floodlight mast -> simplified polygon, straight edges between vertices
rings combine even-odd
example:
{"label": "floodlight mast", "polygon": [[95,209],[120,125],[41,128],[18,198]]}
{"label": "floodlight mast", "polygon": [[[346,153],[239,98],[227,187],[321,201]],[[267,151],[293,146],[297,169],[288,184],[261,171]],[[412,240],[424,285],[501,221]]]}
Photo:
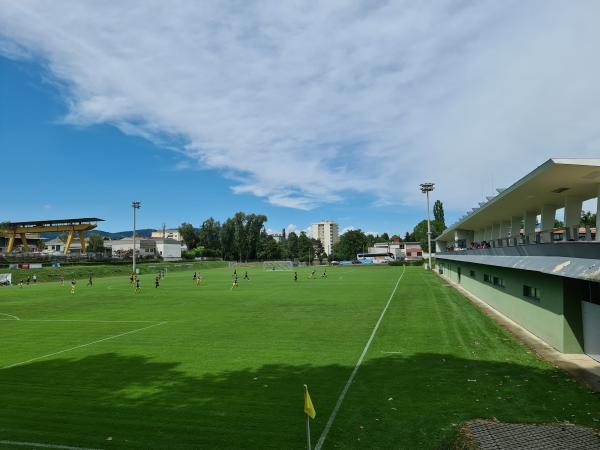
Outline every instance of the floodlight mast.
{"label": "floodlight mast", "polygon": [[136,210],[140,208],[141,204],[141,202],[137,201],[133,201],[132,203],[133,215],[133,253],[132,266],[132,270],[135,275],[136,272]]}
{"label": "floodlight mast", "polygon": [[429,183],[424,183],[420,184],[421,192],[426,194],[427,202],[427,220],[428,252],[428,269],[430,270],[432,269],[431,246],[431,232],[430,217],[429,196],[429,192],[434,191],[434,183],[427,182]]}

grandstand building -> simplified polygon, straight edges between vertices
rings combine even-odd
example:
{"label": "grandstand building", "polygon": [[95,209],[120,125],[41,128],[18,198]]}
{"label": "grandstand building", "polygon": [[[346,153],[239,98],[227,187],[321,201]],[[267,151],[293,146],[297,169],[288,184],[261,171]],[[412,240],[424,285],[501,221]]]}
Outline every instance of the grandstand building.
{"label": "grandstand building", "polygon": [[[600,204],[600,159],[550,159],[506,189],[499,189],[498,194],[481,203],[442,233],[436,240],[438,271],[442,276],[481,300],[563,353],[585,353],[600,362],[600,238],[590,226],[581,228],[582,203],[593,198]],[[564,210],[564,226],[556,229],[557,210]],[[596,219],[596,229],[600,224],[600,213]]]}
{"label": "grandstand building", "polygon": [[339,241],[339,227],[337,223],[327,220],[320,222],[311,224],[311,235],[313,239],[318,239],[322,244],[327,255],[331,255],[333,251],[333,245]]}

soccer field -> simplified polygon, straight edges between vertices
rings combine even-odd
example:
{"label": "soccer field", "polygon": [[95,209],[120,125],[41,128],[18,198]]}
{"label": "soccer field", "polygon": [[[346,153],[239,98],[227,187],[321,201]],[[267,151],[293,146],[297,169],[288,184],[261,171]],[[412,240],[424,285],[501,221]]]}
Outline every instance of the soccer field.
{"label": "soccer field", "polygon": [[[308,279],[309,269],[299,270],[299,282],[293,282],[293,273],[250,270],[251,281],[242,280],[244,269],[239,269],[241,287],[231,290],[231,269],[203,270],[204,282],[200,287],[193,282],[191,272],[169,273],[156,290],[151,275],[141,276],[142,290],[137,295],[126,277],[96,279],[92,288],[80,279],[74,296],[58,282],[0,289],[0,448],[43,448],[24,442],[98,449],[199,448],[305,448],[306,442],[302,387],[308,383],[317,414],[311,425],[314,445],[332,420],[322,448],[440,448],[451,444],[456,425],[467,419],[495,417],[505,421],[546,422],[565,421],[600,428],[600,400],[563,373],[539,360],[441,280],[420,268],[386,267],[328,267],[328,278]],[[381,316],[381,323],[336,414],[331,415]]]}

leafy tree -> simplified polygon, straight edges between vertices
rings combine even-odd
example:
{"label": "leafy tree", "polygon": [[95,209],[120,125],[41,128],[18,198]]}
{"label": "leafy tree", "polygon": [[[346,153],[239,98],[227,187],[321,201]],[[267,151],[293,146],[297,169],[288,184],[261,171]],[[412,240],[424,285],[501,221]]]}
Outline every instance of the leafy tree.
{"label": "leafy tree", "polygon": [[387,232],[384,232],[380,237],[382,241],[387,242],[391,241],[390,240],[390,238]]}
{"label": "leafy tree", "polygon": [[306,262],[311,265],[314,258],[314,253],[313,244],[312,240],[308,237],[303,230],[298,238],[298,256],[301,262]]}
{"label": "leafy tree", "polygon": [[104,240],[101,236],[96,234],[93,234],[89,236],[87,244],[87,248],[88,252],[96,253],[100,253],[104,251]]}
{"label": "leafy tree", "polygon": [[280,259],[280,248],[278,244],[275,239],[271,236],[263,232],[261,235],[257,252],[257,258],[260,260],[275,260]]}
{"label": "leafy tree", "polygon": [[440,200],[436,200],[433,207],[434,221],[436,221],[440,223],[444,230],[446,228],[445,224],[444,211],[443,204]]}
{"label": "leafy tree", "polygon": [[210,217],[203,222],[198,232],[198,238],[199,244],[203,246],[206,249],[217,250],[221,250],[220,236],[221,230],[221,226],[220,222],[215,220],[214,218]]}
{"label": "leafy tree", "polygon": [[395,235],[392,235],[390,239],[392,240],[390,241],[397,241],[395,240],[402,241],[402,239],[399,235],[393,234]]}
{"label": "leafy tree", "polygon": [[334,245],[333,250],[334,258],[338,260],[354,260],[357,254],[363,252],[368,243],[367,236],[359,229],[357,230],[350,230],[343,234],[338,242]]}
{"label": "leafy tree", "polygon": [[179,230],[183,240],[187,246],[188,250],[192,250],[199,245],[199,239],[197,230],[190,224],[185,222],[180,225]]}
{"label": "leafy tree", "polygon": [[288,245],[289,257],[291,259],[296,259],[299,257],[298,236],[295,232],[290,232],[288,235],[287,241]]}
{"label": "leafy tree", "polygon": [[[429,252],[428,244],[427,231],[427,220],[423,220],[415,226],[413,232],[414,240],[420,243],[421,246],[424,251]],[[435,238],[443,232],[445,228],[444,224],[436,220],[431,222],[431,241],[433,246]]]}
{"label": "leafy tree", "polygon": [[556,219],[554,221],[554,228],[560,228],[564,227],[564,222]]}
{"label": "leafy tree", "polygon": [[414,233],[412,233],[406,232],[405,234],[404,241],[407,242],[414,242],[415,240],[415,238]]}
{"label": "leafy tree", "polygon": [[221,227],[220,238],[222,254],[223,259],[230,260],[235,258],[235,240],[234,221],[230,218],[225,221]]}
{"label": "leafy tree", "polygon": [[581,211],[581,216],[580,225],[583,226],[595,227],[596,225],[596,214],[594,214],[589,211]]}
{"label": "leafy tree", "polygon": [[246,247],[245,260],[249,260],[256,259],[260,240],[264,228],[264,224],[267,220],[266,215],[248,214],[246,217],[246,227],[245,231]]}
{"label": "leafy tree", "polygon": [[316,257],[319,261],[319,264],[322,264],[323,261],[327,256],[324,249],[323,245],[320,240],[316,239],[314,239],[314,253]]}

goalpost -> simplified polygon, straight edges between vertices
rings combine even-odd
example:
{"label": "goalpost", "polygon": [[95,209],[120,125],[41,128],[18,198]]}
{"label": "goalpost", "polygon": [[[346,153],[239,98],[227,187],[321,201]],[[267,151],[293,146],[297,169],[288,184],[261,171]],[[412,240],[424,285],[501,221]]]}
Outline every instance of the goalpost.
{"label": "goalpost", "polygon": [[289,271],[293,270],[293,261],[263,261],[263,269],[266,271]]}

